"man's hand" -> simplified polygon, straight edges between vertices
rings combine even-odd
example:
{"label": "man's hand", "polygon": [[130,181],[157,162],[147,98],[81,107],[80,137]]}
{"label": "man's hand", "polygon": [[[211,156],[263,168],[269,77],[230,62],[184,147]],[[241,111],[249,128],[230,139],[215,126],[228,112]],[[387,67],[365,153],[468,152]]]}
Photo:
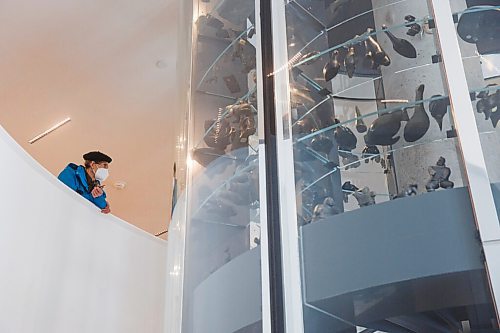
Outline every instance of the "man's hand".
{"label": "man's hand", "polygon": [[91,196],[92,194],[93,198],[96,198],[102,195],[103,195],[104,192],[102,188],[98,186],[95,186],[93,190],[91,192]]}
{"label": "man's hand", "polygon": [[108,214],[111,212],[109,204],[107,204],[105,208],[101,210],[101,213]]}

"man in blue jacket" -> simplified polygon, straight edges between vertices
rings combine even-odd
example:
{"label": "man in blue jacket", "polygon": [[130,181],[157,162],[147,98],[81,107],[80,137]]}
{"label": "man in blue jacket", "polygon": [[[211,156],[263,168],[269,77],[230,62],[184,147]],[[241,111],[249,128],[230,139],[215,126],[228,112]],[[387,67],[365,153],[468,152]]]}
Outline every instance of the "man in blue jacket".
{"label": "man in blue jacket", "polygon": [[102,182],[109,176],[108,167],[112,160],[110,157],[105,154],[98,151],[93,151],[83,155],[84,165],[78,165],[71,163],[59,174],[58,178],[69,187],[78,193],[101,209],[101,212],[106,214],[110,213],[110,208],[108,203],[106,200],[106,193],[104,192]]}

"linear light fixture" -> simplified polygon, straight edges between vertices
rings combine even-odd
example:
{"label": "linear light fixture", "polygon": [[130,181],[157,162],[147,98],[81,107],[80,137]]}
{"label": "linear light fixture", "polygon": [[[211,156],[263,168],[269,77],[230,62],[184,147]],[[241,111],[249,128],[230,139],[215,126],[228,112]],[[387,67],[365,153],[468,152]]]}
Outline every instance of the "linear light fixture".
{"label": "linear light fixture", "polygon": [[32,139],[28,141],[31,145],[54,131],[71,121],[71,119],[72,118],[68,117],[67,118],[60,122],[55,125],[44,132],[38,135]]}

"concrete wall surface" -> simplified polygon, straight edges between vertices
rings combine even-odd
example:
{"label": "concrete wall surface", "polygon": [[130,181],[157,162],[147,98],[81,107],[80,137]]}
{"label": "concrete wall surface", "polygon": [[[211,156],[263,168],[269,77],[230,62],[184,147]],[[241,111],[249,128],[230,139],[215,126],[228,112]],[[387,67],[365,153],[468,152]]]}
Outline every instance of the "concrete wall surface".
{"label": "concrete wall surface", "polygon": [[163,328],[166,269],[167,243],[113,216],[101,214],[97,208],[61,183],[38,164],[0,127],[0,172],[2,179],[0,200],[0,333],[28,333],[131,332],[161,332]]}

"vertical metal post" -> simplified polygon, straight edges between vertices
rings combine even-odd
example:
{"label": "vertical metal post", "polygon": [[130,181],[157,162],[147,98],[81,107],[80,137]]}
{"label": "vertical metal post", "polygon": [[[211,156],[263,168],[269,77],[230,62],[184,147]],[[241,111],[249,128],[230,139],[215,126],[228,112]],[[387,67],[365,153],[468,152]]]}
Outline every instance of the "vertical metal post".
{"label": "vertical metal post", "polygon": [[441,52],[452,109],[463,160],[468,181],[468,186],[476,222],[481,238],[485,252],[486,264],[496,308],[500,301],[500,244],[500,226],[488,175],[472,104],[470,98],[460,49],[452,16],[453,15],[449,0],[430,0],[438,33]]}
{"label": "vertical metal post", "polygon": [[291,124],[287,39],[286,4],[285,0],[272,0],[272,43],[274,67],[273,77],[274,81],[275,112],[277,155],[277,168],[279,188],[281,242],[282,246],[283,292],[285,307],[285,314],[286,332],[300,333],[304,332],[303,304],[301,288],[301,276],[298,227],[297,220],[297,211],[295,193],[293,147]]}
{"label": "vertical metal post", "polygon": [[280,223],[281,204],[280,200],[278,171],[276,113],[274,91],[275,87],[274,76],[270,75],[274,70],[273,54],[274,50],[273,39],[273,9],[271,0],[262,0],[259,7],[261,56],[261,83],[262,89],[263,125],[264,136],[263,136],[265,156],[266,208],[265,212],[267,225],[267,229],[261,232],[267,232],[267,245],[269,274],[270,316],[271,332],[276,333],[285,333],[284,309],[285,299],[283,293],[283,282],[282,249]]}
{"label": "vertical metal post", "polygon": [[271,328],[271,308],[270,261],[268,230],[267,210],[267,182],[265,140],[264,103],[264,90],[263,86],[264,78],[263,65],[262,63],[263,59],[262,48],[263,50],[262,37],[261,6],[261,0],[255,0],[256,58],[257,92],[257,109],[259,148],[258,152],[259,160],[259,178],[260,226],[261,234],[260,239],[261,273],[261,291],[262,313],[262,333],[269,333],[273,332]]}

